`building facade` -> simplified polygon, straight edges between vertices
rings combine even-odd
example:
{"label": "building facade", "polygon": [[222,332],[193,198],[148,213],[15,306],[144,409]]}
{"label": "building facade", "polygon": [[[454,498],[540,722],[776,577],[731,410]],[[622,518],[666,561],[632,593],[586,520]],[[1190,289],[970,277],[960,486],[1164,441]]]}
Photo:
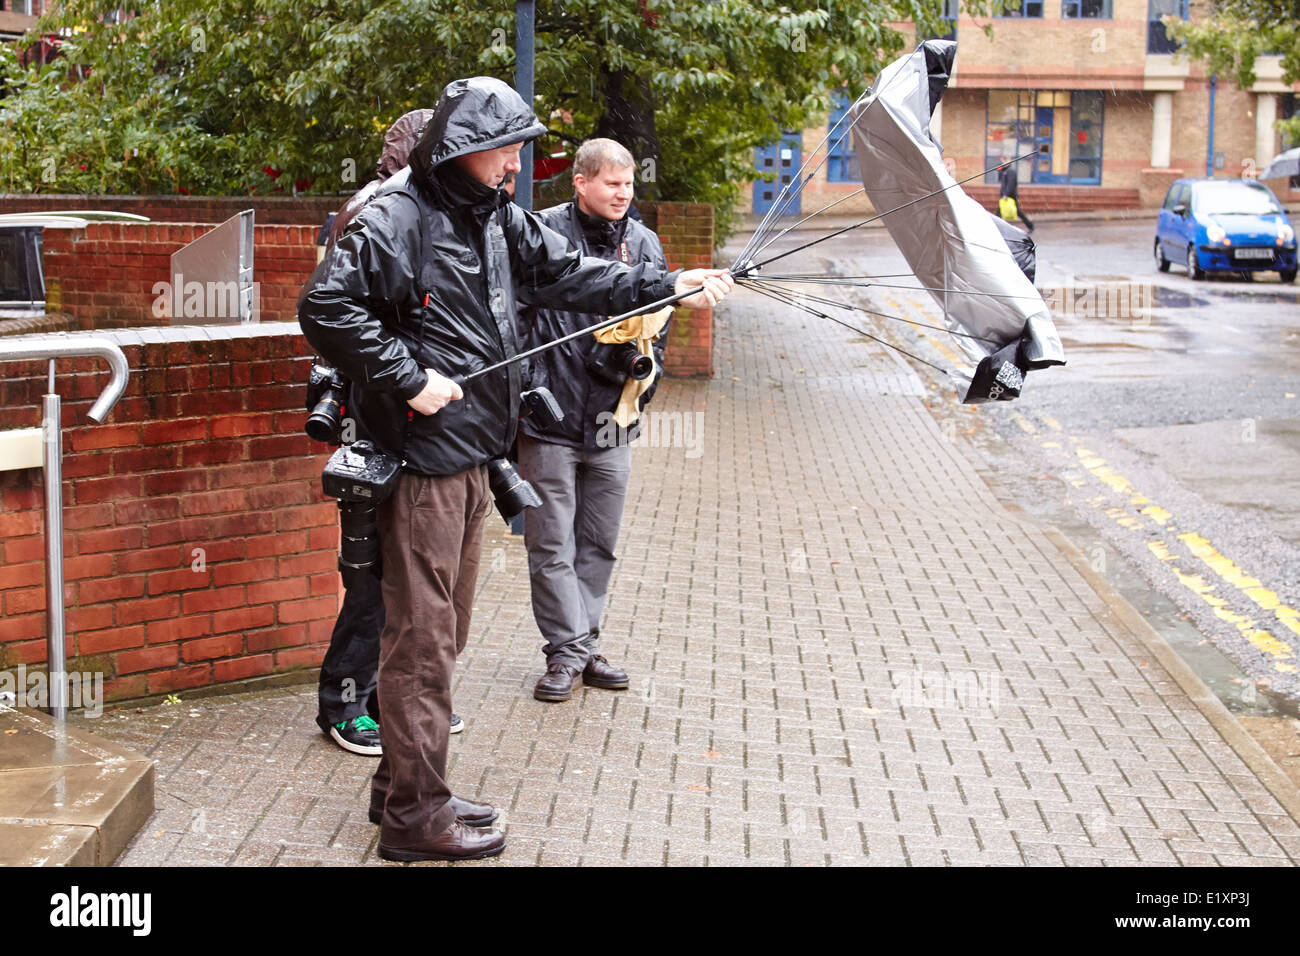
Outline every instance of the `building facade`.
{"label": "building facade", "polygon": [[0,0],[0,42],[16,39],[36,24],[38,18],[46,12],[49,7],[49,0]]}
{"label": "building facade", "polygon": [[[1295,113],[1299,87],[1283,85],[1278,57],[1259,58],[1256,84],[1245,90],[1206,75],[1200,64],[1180,61],[1160,17],[1188,15],[1187,0],[1023,0],[1018,14],[976,20],[964,15],[954,18],[951,36],[959,45],[953,79],[932,124],[950,172],[959,180],[977,177],[963,188],[988,206],[996,204],[996,173],[985,172],[1005,160],[1024,156],[1019,167],[1022,201],[1028,210],[1157,207],[1174,178],[1207,176],[1251,178],[1284,147],[1274,122]],[[831,156],[804,190],[801,209],[804,216],[850,194],[860,186],[849,137],[835,143]],[[784,151],[810,154],[828,131],[826,126],[788,136]],[[835,96],[830,125],[870,80],[866,78]],[[763,212],[771,186],[759,182],[749,194],[746,212]],[[1277,179],[1268,183],[1283,202],[1300,201],[1300,185]],[[795,160],[777,150],[774,157],[759,150],[759,170]],[[865,197],[855,196],[834,207],[838,213],[869,210]],[[992,22],[992,38],[981,28]]]}

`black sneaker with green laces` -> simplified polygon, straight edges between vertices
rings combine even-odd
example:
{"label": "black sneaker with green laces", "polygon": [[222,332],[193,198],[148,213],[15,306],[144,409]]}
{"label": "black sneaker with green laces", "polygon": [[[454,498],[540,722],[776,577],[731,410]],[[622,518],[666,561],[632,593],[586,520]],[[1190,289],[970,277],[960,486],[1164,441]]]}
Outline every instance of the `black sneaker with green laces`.
{"label": "black sneaker with green laces", "polygon": [[369,715],[362,715],[351,720],[338,723],[330,727],[329,735],[341,748],[356,754],[370,756],[382,756],[382,749],[380,738],[379,726]]}

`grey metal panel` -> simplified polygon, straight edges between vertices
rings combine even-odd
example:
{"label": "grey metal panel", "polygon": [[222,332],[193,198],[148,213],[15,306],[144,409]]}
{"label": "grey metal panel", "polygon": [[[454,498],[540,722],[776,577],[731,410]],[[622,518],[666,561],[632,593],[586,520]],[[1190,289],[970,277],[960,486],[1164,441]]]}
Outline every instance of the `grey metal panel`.
{"label": "grey metal panel", "polygon": [[254,211],[250,209],[239,213],[174,253],[171,258],[171,325],[239,324],[258,321],[253,280],[254,234]]}

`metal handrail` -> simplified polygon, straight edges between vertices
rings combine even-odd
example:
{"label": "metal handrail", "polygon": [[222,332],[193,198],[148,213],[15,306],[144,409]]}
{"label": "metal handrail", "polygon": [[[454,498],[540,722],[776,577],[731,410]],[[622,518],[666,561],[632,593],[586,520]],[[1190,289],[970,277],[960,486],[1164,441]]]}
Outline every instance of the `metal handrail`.
{"label": "metal handrail", "polygon": [[52,360],[63,357],[101,357],[108,362],[111,372],[111,379],[87,414],[95,423],[101,423],[122,395],[127,385],[129,370],[124,353],[116,343],[104,338],[89,336],[67,336],[66,338],[18,339],[11,341],[0,340],[0,361],[15,361],[48,359]]}
{"label": "metal handrail", "polygon": [[0,361],[49,360],[49,390],[42,400],[45,488],[46,569],[46,602],[48,626],[48,661],[51,714],[57,722],[65,720],[67,704],[63,549],[61,400],[55,389],[55,359],[63,357],[99,357],[107,360],[111,373],[110,380],[88,412],[88,418],[100,424],[125,392],[130,369],[120,347],[108,339],[90,336],[52,336],[40,339],[0,341]]}

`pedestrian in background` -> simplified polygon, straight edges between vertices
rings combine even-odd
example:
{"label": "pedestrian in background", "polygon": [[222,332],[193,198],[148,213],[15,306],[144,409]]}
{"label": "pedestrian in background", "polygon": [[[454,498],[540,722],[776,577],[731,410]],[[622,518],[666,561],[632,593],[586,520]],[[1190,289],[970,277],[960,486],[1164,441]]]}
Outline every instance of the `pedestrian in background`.
{"label": "pedestrian in background", "polygon": [[1015,162],[1005,163],[999,167],[999,182],[1000,186],[999,209],[1002,218],[1009,222],[1013,222],[1019,220],[1023,221],[1029,232],[1034,231],[1034,225],[1021,206],[1018,190],[1018,178]]}

